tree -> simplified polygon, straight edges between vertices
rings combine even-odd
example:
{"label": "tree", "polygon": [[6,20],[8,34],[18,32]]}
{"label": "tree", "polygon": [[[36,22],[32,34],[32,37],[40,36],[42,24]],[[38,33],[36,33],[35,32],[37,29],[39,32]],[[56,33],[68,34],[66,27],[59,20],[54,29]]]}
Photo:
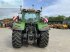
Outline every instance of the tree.
{"label": "tree", "polygon": [[70,16],[64,19],[67,21],[70,21]]}
{"label": "tree", "polygon": [[63,21],[65,17],[66,16],[61,16],[59,15],[55,17],[52,16],[47,19],[50,21]]}

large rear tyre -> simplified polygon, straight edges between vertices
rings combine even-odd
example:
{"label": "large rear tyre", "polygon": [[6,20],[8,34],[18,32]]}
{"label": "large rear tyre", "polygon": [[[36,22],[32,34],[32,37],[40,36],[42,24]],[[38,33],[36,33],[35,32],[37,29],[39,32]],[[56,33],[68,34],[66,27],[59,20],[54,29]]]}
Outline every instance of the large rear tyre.
{"label": "large rear tyre", "polygon": [[45,48],[48,44],[49,38],[49,34],[46,32],[41,32],[40,34],[40,38],[37,39],[37,45],[41,48]]}
{"label": "large rear tyre", "polygon": [[12,35],[12,46],[15,48],[20,48],[22,46],[22,42],[21,33],[18,31],[14,31]]}

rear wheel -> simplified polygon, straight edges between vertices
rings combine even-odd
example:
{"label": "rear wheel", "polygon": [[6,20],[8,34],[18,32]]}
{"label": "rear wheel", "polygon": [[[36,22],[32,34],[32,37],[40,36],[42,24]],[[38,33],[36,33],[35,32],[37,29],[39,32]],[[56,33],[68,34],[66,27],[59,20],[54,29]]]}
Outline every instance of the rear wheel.
{"label": "rear wheel", "polygon": [[40,38],[37,39],[37,43],[40,48],[44,48],[45,47],[48,45],[49,38],[49,34],[46,32],[41,32],[40,34]]}
{"label": "rear wheel", "polygon": [[22,46],[22,42],[21,39],[22,41],[21,34],[19,31],[14,31],[12,35],[12,46],[15,48],[20,48]]}

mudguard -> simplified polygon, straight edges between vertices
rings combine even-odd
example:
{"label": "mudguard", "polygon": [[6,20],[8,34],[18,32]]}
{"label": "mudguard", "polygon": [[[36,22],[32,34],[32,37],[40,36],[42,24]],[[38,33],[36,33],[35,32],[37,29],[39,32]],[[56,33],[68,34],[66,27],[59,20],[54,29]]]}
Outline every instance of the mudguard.
{"label": "mudguard", "polygon": [[13,23],[13,29],[16,30],[24,30],[25,28],[25,22],[19,22],[17,23]]}
{"label": "mudguard", "polygon": [[37,22],[39,31],[45,31],[49,30],[49,27],[47,23],[39,22],[38,23]]}

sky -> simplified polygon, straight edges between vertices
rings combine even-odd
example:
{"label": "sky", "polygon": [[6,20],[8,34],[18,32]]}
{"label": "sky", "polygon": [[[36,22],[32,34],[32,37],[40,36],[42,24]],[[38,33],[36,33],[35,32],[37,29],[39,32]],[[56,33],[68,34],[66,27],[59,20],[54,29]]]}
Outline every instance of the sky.
{"label": "sky", "polygon": [[0,0],[0,18],[7,16],[8,17],[12,17],[14,15],[19,15],[17,14],[19,11],[18,7],[19,9],[21,4],[23,8],[31,8],[34,3],[34,8],[36,9],[40,9],[40,7],[43,7],[42,14],[41,12],[42,16],[46,16],[44,15],[49,16],[55,16],[59,15],[70,16],[70,0]]}

